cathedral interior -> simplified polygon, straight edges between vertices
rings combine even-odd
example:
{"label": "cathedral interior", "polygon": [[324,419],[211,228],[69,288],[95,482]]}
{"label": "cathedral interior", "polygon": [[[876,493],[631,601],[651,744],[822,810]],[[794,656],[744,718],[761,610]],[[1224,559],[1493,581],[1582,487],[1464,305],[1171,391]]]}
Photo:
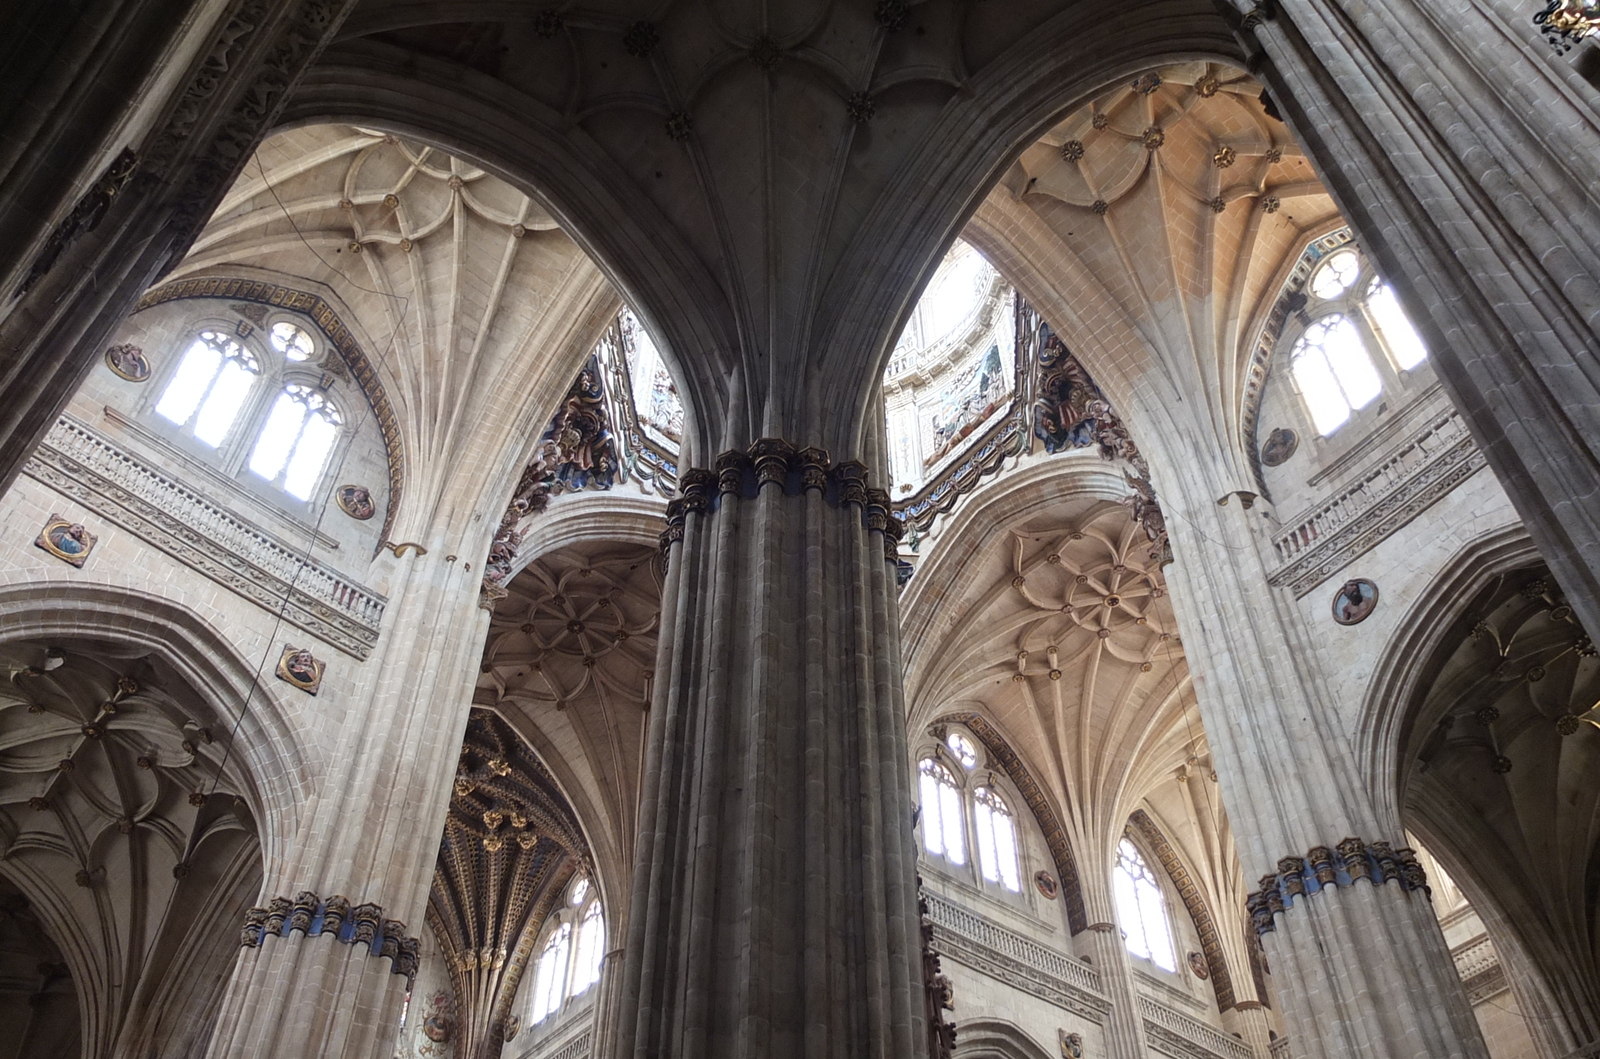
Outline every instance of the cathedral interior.
{"label": "cathedral interior", "polygon": [[1600,5],[1594,0],[85,0],[81,0],[9,7],[0,101],[0,1059],[1595,1059],[1600,1056],[1600,654],[1600,99]]}

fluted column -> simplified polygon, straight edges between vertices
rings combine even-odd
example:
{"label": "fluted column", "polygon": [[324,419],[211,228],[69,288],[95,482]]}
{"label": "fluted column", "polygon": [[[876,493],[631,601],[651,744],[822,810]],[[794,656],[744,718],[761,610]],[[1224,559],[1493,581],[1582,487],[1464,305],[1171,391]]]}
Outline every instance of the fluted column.
{"label": "fluted column", "polygon": [[613,1057],[717,1059],[736,1056],[857,1059],[925,1054],[911,794],[905,744],[891,524],[887,494],[866,488],[866,467],[857,463],[831,464],[826,454],[769,439],[717,459],[715,471],[688,470],[663,539],[669,566],[643,790],[632,904]]}
{"label": "fluted column", "polygon": [[1268,587],[1256,524],[1265,525],[1260,507],[1244,508],[1244,496],[1203,497],[1204,482],[1176,478],[1161,482],[1176,561],[1168,570],[1168,581],[1222,793],[1247,877],[1262,879],[1250,905],[1267,953],[1293,1054],[1308,1059],[1450,1057],[1486,1058],[1486,1050],[1414,862],[1407,863],[1400,820],[1382,817],[1359,777],[1341,716],[1323,693],[1315,656],[1288,591]]}
{"label": "fluted column", "polygon": [[1243,17],[1242,40],[1257,53],[1252,62],[1347,218],[1397,290],[1428,344],[1433,366],[1587,628],[1600,628],[1600,378],[1592,354],[1600,343],[1600,187],[1592,177],[1600,160],[1600,94],[1540,37],[1530,18],[1542,5],[1470,0],[1234,0]]}
{"label": "fluted column", "polygon": [[327,697],[326,708],[337,720],[337,742],[285,858],[267,866],[263,907],[245,927],[241,954],[223,1001],[210,1051],[210,1059],[281,1059],[288,1056],[315,1056],[319,1059],[388,1059],[409,976],[415,973],[415,951],[455,772],[488,614],[477,605],[480,577],[437,549],[419,550],[412,544],[396,562],[383,638],[364,668],[369,680],[347,699]]}

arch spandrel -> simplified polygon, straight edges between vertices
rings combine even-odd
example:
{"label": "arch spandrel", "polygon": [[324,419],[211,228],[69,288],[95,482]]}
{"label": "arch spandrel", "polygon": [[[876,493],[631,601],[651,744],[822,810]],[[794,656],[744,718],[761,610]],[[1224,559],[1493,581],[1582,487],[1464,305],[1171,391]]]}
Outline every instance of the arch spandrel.
{"label": "arch spandrel", "polygon": [[[904,27],[885,31],[866,9],[820,4],[789,27],[718,24],[670,7],[642,38],[623,40],[636,14],[619,7],[561,16],[554,24],[512,21],[495,5],[372,5],[356,15],[297,92],[285,115],[292,122],[333,115],[378,125],[406,122],[540,191],[551,211],[592,253],[675,355],[693,407],[688,458],[706,463],[715,452],[775,434],[854,456],[870,385],[938,255],[1005,163],[1071,102],[1166,54],[1234,56],[1238,44],[1214,7],[1158,2],[1108,16],[1091,5],[967,6],[932,3],[911,7]],[[803,133],[756,136],[767,114],[810,114]],[[847,108],[848,88],[867,94],[872,116]],[[572,48],[557,61],[531,62],[541,48]],[[461,129],[482,128],[468,144]]]}

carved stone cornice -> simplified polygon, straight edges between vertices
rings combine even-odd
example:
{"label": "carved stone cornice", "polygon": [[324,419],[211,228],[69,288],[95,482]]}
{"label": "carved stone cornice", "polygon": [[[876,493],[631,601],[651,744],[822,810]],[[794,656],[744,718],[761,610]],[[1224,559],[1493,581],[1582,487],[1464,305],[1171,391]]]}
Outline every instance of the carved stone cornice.
{"label": "carved stone cornice", "polygon": [[1378,886],[1392,880],[1398,881],[1405,892],[1420,890],[1431,898],[1425,872],[1411,848],[1394,849],[1390,843],[1381,841],[1367,843],[1355,836],[1343,840],[1334,848],[1319,846],[1312,848],[1304,857],[1290,856],[1279,860],[1277,872],[1262,877],[1257,891],[1247,896],[1246,907],[1254,931],[1258,936],[1275,930],[1275,915],[1292,908],[1295,897],[1310,897],[1329,887],[1352,886],[1362,878]]}
{"label": "carved stone cornice", "polygon": [[259,948],[267,936],[289,937],[296,933],[309,937],[328,935],[341,943],[366,947],[372,956],[390,958],[392,973],[406,976],[408,989],[418,970],[420,943],[418,937],[407,935],[404,922],[383,918],[383,908],[373,902],[352,906],[348,898],[336,894],[325,899],[310,891],[300,891],[293,899],[277,895],[264,907],[253,907],[246,912],[240,938],[241,948]]}
{"label": "carved stone cornice", "polygon": [[358,659],[368,658],[379,637],[386,599],[320,562],[123,450],[83,423],[64,415],[22,468],[25,474],[122,527],[177,560],[256,605]]}
{"label": "carved stone cornice", "polygon": [[706,514],[719,508],[725,499],[754,499],[767,485],[776,485],[786,497],[818,492],[829,506],[841,508],[853,505],[861,509],[864,526],[883,535],[885,559],[896,562],[903,523],[891,515],[891,501],[888,492],[868,486],[868,466],[858,461],[833,462],[826,451],[815,447],[799,448],[780,438],[761,438],[744,451],[730,450],[717,456],[711,469],[687,468],[679,478],[680,496],[669,502],[660,542],[663,561],[667,559],[672,545],[682,539],[688,513]]}

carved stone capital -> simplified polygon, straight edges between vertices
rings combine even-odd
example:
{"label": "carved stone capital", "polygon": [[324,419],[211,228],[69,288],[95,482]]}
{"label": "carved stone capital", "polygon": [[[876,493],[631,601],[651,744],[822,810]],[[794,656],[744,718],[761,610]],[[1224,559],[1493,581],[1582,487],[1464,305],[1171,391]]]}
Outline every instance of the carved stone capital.
{"label": "carved stone capital", "polygon": [[271,898],[266,907],[255,907],[246,911],[239,941],[242,948],[259,948],[268,934],[288,938],[298,933],[308,938],[329,935],[339,943],[365,946],[371,955],[389,958],[393,973],[404,975],[410,983],[415,978],[419,962],[420,940],[407,934],[404,922],[383,918],[381,905],[366,903],[353,907],[347,897],[336,895],[323,899],[311,891],[301,891],[292,899],[280,896]]}
{"label": "carved stone capital", "polygon": [[1256,891],[1247,896],[1246,907],[1255,934],[1261,935],[1275,930],[1275,916],[1292,908],[1295,897],[1308,898],[1329,887],[1350,886],[1365,878],[1375,886],[1397,880],[1404,892],[1419,890],[1431,897],[1424,870],[1411,848],[1396,849],[1386,841],[1366,842],[1356,837],[1349,837],[1338,843],[1334,849],[1320,845],[1311,848],[1304,857],[1290,856],[1279,860],[1276,872],[1262,877]]}

